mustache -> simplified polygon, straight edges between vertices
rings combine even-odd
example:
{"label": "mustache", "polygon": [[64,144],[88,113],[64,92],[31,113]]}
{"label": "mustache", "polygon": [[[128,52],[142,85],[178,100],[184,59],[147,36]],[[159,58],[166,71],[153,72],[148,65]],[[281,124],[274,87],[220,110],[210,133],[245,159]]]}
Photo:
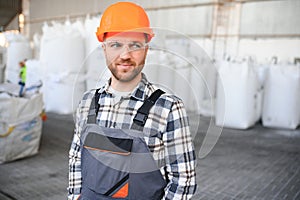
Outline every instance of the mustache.
{"label": "mustache", "polygon": [[136,63],[136,62],[129,60],[125,60],[127,61],[120,61],[115,63],[118,65],[134,65],[135,67]]}

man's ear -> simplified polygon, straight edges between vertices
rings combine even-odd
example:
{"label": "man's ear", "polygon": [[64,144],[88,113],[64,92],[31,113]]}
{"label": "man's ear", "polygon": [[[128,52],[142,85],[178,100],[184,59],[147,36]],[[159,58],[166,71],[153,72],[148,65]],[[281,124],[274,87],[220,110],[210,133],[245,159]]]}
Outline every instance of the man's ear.
{"label": "man's ear", "polygon": [[102,42],[101,46],[104,52],[106,52],[106,48],[104,44]]}
{"label": "man's ear", "polygon": [[148,44],[145,48],[145,54],[146,56],[149,48]]}

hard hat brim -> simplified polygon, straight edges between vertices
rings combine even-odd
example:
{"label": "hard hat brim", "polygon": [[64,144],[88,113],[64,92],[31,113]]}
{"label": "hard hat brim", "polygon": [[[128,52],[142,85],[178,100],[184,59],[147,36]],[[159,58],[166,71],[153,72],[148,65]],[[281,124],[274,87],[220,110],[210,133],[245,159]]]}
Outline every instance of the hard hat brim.
{"label": "hard hat brim", "polygon": [[105,33],[109,33],[114,32],[116,33],[129,32],[144,33],[148,35],[148,41],[149,43],[152,38],[153,38],[155,34],[153,32],[151,28],[145,27],[147,28],[141,28],[129,30],[123,31],[125,30],[116,29],[105,32],[100,32],[98,27],[98,31],[96,33],[97,38],[99,42],[103,42],[105,38],[104,37]]}

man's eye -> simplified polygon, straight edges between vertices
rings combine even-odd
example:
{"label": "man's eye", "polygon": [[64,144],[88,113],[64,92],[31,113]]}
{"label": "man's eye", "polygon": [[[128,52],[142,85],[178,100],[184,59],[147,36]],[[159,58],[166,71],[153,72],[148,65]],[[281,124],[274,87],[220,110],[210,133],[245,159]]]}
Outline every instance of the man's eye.
{"label": "man's eye", "polygon": [[130,46],[131,48],[136,49],[141,49],[143,45],[139,43],[132,43]]}
{"label": "man's eye", "polygon": [[109,46],[109,47],[114,48],[118,48],[122,47],[122,44],[117,42],[113,42],[115,43],[111,43]]}

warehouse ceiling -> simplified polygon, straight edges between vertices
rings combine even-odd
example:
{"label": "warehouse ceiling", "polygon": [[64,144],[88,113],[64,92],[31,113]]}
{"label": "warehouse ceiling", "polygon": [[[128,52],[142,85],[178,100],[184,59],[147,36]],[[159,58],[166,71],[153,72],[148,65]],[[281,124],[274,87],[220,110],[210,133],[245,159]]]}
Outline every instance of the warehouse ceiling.
{"label": "warehouse ceiling", "polygon": [[21,13],[22,11],[22,0],[0,0],[0,32],[1,32],[7,29],[6,28],[15,17],[17,15]]}

